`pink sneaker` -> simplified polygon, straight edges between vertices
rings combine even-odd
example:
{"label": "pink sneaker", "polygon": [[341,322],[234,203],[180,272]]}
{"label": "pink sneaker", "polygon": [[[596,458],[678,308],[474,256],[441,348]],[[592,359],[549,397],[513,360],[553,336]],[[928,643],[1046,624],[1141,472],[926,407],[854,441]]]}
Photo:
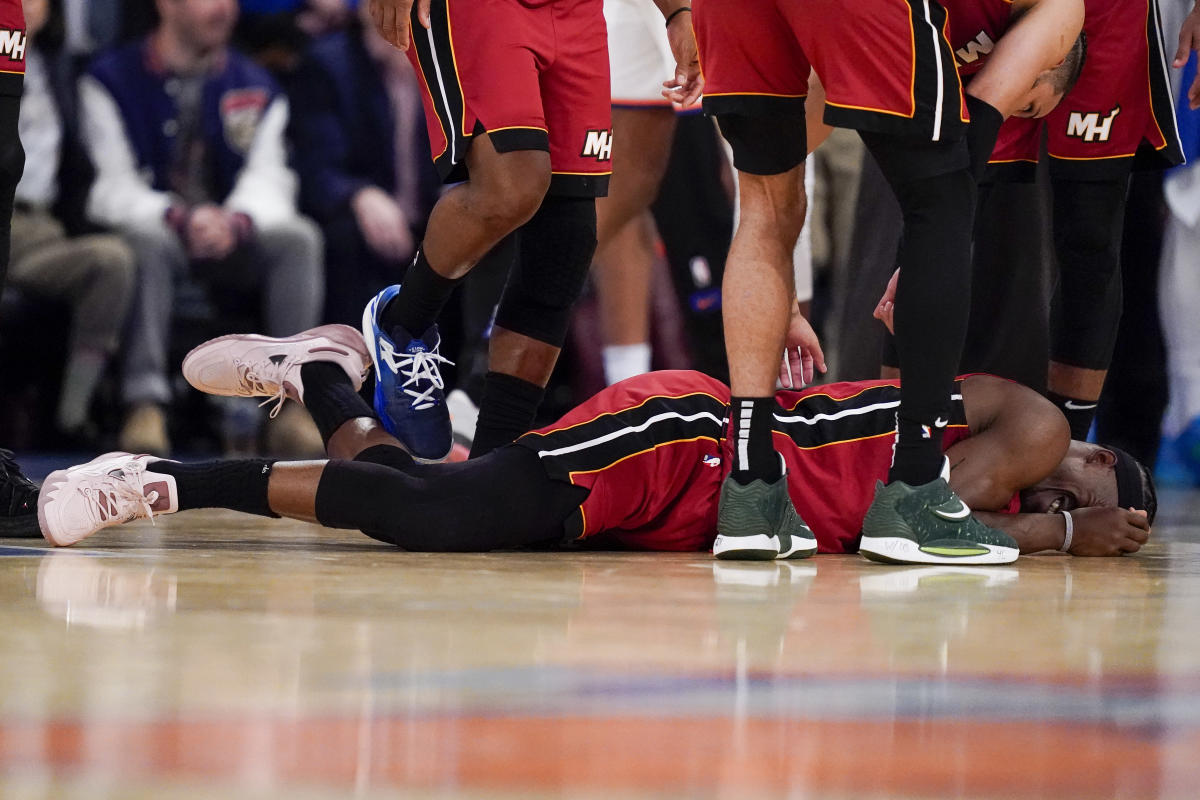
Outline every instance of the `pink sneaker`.
{"label": "pink sneaker", "polygon": [[104,528],[137,519],[148,518],[178,511],[178,495],[174,476],[147,471],[148,462],[157,459],[151,456],[112,451],[87,463],[51,473],[43,483],[38,502],[38,519],[43,536],[55,546],[69,546]]}
{"label": "pink sneaker", "polygon": [[196,389],[212,395],[267,398],[262,405],[275,401],[270,417],[275,417],[288,397],[302,403],[304,392],[300,367],[309,362],[326,361],[343,368],[357,391],[371,365],[370,355],[360,333],[356,329],[343,325],[325,325],[289,337],[277,338],[254,334],[236,334],[215,338],[193,349],[184,359],[182,369],[185,378]]}

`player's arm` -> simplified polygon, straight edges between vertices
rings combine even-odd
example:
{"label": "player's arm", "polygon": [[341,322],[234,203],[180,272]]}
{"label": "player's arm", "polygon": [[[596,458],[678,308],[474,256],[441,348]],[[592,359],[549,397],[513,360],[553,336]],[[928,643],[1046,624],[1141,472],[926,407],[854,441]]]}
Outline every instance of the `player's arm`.
{"label": "player's arm", "polygon": [[[1182,68],[1187,62],[1192,51],[1200,51],[1200,0],[1196,0],[1194,7],[1183,23],[1179,37],[1178,48],[1173,63],[1173,67]],[[1189,107],[1194,110],[1200,109],[1200,71],[1198,71],[1196,77],[1188,91]]]}
{"label": "player's arm", "polygon": [[1014,0],[1013,15],[1019,18],[1003,35],[984,67],[970,83],[967,90],[969,94],[989,104],[1006,117],[1021,109],[1026,96],[1041,72],[1054,66],[1066,56],[1082,29],[1084,18],[1084,0]]}
{"label": "player's arm", "polygon": [[1053,472],[1066,454],[1070,443],[1070,431],[1065,418],[1051,403],[1032,390],[1019,384],[991,376],[972,376],[962,382],[963,402],[972,436],[955,444],[946,451],[951,467],[950,487],[974,510],[995,511],[1005,508],[1019,490],[1037,483]]}
{"label": "player's arm", "polygon": [[[407,50],[411,44],[410,27],[410,17],[414,4],[414,0],[369,0],[368,11],[375,26],[384,39],[401,50]],[[415,0],[419,23],[426,29],[430,29],[430,0]]]}
{"label": "player's arm", "polygon": [[[1147,541],[1151,530],[1144,512],[1118,508],[1086,507],[1071,511],[1073,534],[1068,553],[1077,556],[1118,556],[1138,551]],[[974,515],[986,525],[1003,530],[1017,541],[1023,554],[1062,549],[1066,539],[1066,517],[1061,514],[1037,513],[1005,514],[975,511]]]}
{"label": "player's arm", "polygon": [[663,82],[663,95],[684,108],[698,102],[702,93],[704,82],[699,63],[698,50],[692,25],[691,12],[691,0],[653,0],[665,19],[670,46],[677,63],[674,79]]}

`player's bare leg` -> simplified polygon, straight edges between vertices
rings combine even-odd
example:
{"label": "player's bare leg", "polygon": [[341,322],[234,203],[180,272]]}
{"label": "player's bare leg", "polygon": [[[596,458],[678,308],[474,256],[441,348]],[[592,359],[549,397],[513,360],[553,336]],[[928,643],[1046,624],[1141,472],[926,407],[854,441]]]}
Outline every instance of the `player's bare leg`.
{"label": "player's bare leg", "polygon": [[740,173],[740,222],[730,250],[723,285],[723,316],[732,387],[730,436],[734,443],[734,463],[721,491],[714,553],[718,558],[767,559],[803,557],[816,552],[816,538],[796,513],[789,496],[782,461],[772,442],[775,381],[794,302],[793,251],[805,217],[804,162],[785,172],[768,176]]}
{"label": "player's bare leg", "polygon": [[593,267],[604,339],[605,380],[610,383],[648,370],[650,361],[649,332],[650,294],[655,238],[653,219],[648,209],[655,199],[668,163],[676,121],[673,108],[613,109],[614,142],[613,154],[614,172],[607,197],[597,200],[597,252]]}
{"label": "player's bare leg", "polygon": [[439,461],[449,453],[453,439],[444,397],[439,364],[446,362],[439,352],[440,338],[435,322],[457,284],[500,241],[533,218],[541,206],[552,176],[549,153],[539,150],[498,151],[488,135],[475,136],[465,159],[471,179],[447,191],[434,207],[424,241],[401,286],[389,287],[374,298],[363,313],[363,332],[376,367],[375,407],[389,432],[397,436],[417,458]]}

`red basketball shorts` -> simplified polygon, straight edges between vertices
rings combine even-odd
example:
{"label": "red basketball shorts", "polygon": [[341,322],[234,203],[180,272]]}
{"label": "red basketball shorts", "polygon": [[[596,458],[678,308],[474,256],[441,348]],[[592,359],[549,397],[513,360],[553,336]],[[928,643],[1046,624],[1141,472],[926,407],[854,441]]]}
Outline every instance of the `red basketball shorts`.
{"label": "red basketball shorts", "polygon": [[801,105],[807,92],[810,67],[820,77],[828,98],[823,119],[831,125],[936,141],[960,139],[968,119],[953,55],[946,37],[946,11],[934,0],[706,0],[693,0],[693,19],[706,85],[703,107],[711,114],[768,115],[781,107]]}
{"label": "red basketball shorts", "polygon": [[1161,168],[1182,162],[1182,154],[1176,128],[1169,78],[1162,48],[1162,36],[1155,0],[1088,0],[1085,28],[1088,39],[1087,57],[1077,85],[1045,119],[1011,118],[1004,123],[990,162],[994,164],[1026,165],[1037,162],[1043,124],[1053,173],[1069,178],[1098,179],[1118,175],[1132,168]]}
{"label": "red basketball shorts", "polygon": [[432,0],[430,30],[426,30],[413,18],[413,45],[407,53],[419,75],[433,159],[445,181],[454,182],[468,179],[465,158],[473,137],[485,133],[499,152],[535,149],[549,151],[553,173],[551,193],[584,197],[605,195],[610,172],[612,139],[607,34],[600,0]]}

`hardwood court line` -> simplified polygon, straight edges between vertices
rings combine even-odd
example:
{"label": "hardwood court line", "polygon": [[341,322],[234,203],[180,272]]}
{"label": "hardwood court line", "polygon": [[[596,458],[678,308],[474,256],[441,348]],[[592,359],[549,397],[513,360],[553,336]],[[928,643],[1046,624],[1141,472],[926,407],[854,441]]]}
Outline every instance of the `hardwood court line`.
{"label": "hardwood court line", "polygon": [[0,725],[0,763],[6,768],[38,764],[79,773],[98,772],[127,779],[202,777],[234,781],[251,777],[260,787],[266,774],[276,785],[305,784],[352,786],[366,773],[372,787],[529,789],[710,791],[717,786],[744,791],[887,792],[887,796],[936,796],[948,793],[1006,796],[1029,793],[1071,797],[1180,796],[1184,787],[1200,785],[1200,732],[1176,734],[1106,725],[950,720],[857,722],[698,718],[461,717],[409,719],[300,719],[243,718],[223,721],[127,723],[60,721],[37,725]]}

